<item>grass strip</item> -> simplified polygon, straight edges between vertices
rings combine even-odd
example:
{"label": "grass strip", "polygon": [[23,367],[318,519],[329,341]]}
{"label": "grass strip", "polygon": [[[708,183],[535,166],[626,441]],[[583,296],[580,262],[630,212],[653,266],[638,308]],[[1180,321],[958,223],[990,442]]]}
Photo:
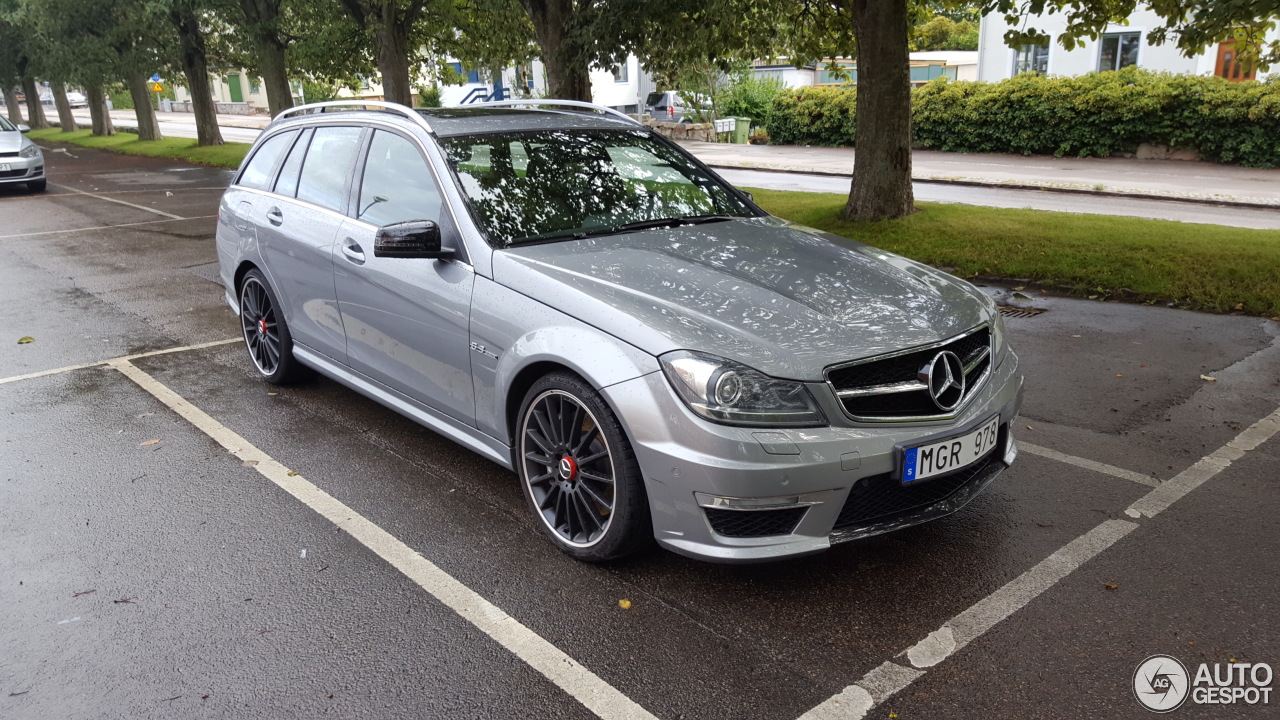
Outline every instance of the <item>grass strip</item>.
{"label": "grass strip", "polygon": [[967,278],[982,276],[1030,280],[1041,284],[1062,287],[1080,295],[1143,301],[1222,313],[1236,312],[1272,316],[1280,315],[1280,232],[1137,218],[920,202],[920,212],[902,219],[874,223],[842,221],[838,216],[846,200],[842,195],[752,189],[756,202],[769,212],[783,218],[903,255]]}
{"label": "grass strip", "polygon": [[142,142],[135,133],[119,132],[112,136],[93,136],[90,130],[79,130],[63,134],[58,127],[31,131],[28,136],[35,140],[67,143],[80,146],[134,155],[178,159],[205,165],[237,168],[250,147],[250,144],[230,142],[217,146],[199,147],[195,139],[179,138],[166,138],[161,140]]}

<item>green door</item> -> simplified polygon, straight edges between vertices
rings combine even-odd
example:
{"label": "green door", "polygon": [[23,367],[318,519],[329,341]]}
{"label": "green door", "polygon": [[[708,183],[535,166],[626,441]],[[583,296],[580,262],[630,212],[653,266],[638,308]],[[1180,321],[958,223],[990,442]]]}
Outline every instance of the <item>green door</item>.
{"label": "green door", "polygon": [[225,78],[230,90],[230,101],[238,103],[243,102],[243,93],[241,81],[241,75],[229,75]]}

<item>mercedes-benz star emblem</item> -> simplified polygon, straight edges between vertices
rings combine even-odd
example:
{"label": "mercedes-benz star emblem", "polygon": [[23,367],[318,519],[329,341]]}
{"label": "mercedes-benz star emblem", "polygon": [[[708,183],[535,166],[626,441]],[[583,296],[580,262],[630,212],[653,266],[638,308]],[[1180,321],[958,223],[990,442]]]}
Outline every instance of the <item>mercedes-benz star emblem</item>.
{"label": "mercedes-benz star emblem", "polygon": [[559,473],[562,480],[568,481],[573,479],[576,474],[576,465],[570,457],[566,456],[560,460],[559,467]]}
{"label": "mercedes-benz star emblem", "polygon": [[927,387],[931,397],[939,409],[948,412],[958,407],[963,399],[965,392],[965,378],[961,361],[955,353],[945,350],[938,353],[929,364],[921,368],[918,377]]}

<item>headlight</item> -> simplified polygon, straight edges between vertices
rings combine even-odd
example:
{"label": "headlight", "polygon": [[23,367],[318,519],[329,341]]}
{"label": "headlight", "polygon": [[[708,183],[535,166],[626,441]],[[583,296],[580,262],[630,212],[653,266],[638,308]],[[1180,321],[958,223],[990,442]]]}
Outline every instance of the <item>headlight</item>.
{"label": "headlight", "polygon": [[40,150],[36,145],[32,144],[24,147],[20,150],[20,157],[25,158],[34,158],[40,155]]}
{"label": "headlight", "polygon": [[1006,330],[1003,316],[999,311],[999,307],[993,307],[991,324],[993,339],[993,349],[994,355],[992,368],[998,368],[1005,356],[1007,347],[1006,342]]}
{"label": "headlight", "polygon": [[706,419],[725,424],[779,427],[784,426],[813,426],[825,424],[824,418],[808,390],[802,383],[772,378],[741,364],[711,355],[681,350],[665,354],[659,358],[666,376],[677,393],[690,409]]}

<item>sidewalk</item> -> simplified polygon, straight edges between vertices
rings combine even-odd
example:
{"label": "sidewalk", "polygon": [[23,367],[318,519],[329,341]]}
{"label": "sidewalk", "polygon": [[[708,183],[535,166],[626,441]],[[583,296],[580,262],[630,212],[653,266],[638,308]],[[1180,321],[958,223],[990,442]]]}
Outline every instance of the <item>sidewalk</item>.
{"label": "sidewalk", "polygon": [[[217,119],[219,127],[229,127],[255,129],[262,129],[270,123],[272,118],[265,115],[248,115],[218,114]],[[137,128],[137,117],[132,109],[114,109],[108,112],[114,125],[130,128]],[[182,112],[155,112],[160,123],[194,124],[193,114]],[[80,125],[87,125],[92,121],[88,109],[75,109],[72,114]]]}
{"label": "sidewalk", "polygon": [[[1258,169],[1204,162],[1113,158],[1064,158],[991,154],[968,154],[918,150],[913,153],[913,176],[916,181],[1106,194],[1244,205],[1280,206],[1280,169]],[[851,176],[855,151],[851,148],[743,145],[682,141],[678,144],[712,167],[773,170],[800,173]]]}

